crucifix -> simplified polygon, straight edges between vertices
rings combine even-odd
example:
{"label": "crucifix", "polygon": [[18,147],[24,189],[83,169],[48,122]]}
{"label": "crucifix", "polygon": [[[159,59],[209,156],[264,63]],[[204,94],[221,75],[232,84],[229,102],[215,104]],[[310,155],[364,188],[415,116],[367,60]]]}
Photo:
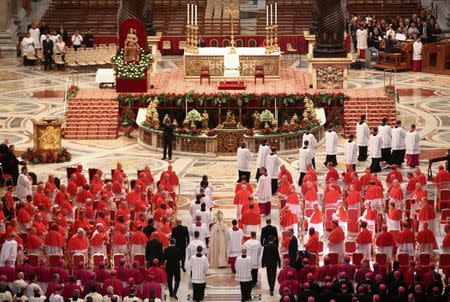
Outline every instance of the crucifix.
{"label": "crucifix", "polygon": [[230,54],[234,54],[236,53],[234,35],[234,19],[235,15],[239,12],[238,8],[236,7],[234,3],[232,3],[229,8],[231,20],[231,39],[230,44],[231,48],[230,50]]}

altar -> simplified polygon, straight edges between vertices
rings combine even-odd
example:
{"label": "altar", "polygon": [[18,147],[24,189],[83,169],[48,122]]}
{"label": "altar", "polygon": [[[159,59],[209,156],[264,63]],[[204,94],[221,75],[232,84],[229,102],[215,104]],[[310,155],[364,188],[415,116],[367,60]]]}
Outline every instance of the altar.
{"label": "altar", "polygon": [[211,78],[222,79],[239,79],[244,78],[253,79],[256,66],[263,66],[266,78],[279,78],[281,74],[281,52],[276,52],[266,53],[266,47],[235,47],[233,54],[230,47],[219,48],[215,47],[208,47],[204,48],[198,48],[198,53],[185,52],[184,57],[184,63],[185,79],[197,79],[200,74],[202,66],[208,66]]}

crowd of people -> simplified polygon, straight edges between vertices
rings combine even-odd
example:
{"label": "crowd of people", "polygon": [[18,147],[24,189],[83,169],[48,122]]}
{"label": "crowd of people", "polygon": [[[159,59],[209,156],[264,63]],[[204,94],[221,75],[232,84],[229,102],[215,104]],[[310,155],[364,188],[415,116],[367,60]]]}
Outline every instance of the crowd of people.
{"label": "crowd of people", "polygon": [[399,16],[382,18],[373,16],[362,17],[354,15],[348,20],[349,26],[348,27],[353,43],[353,48],[359,59],[365,59],[369,54],[369,49],[374,48],[379,51],[382,50],[388,53],[400,52],[395,46],[396,41],[414,41],[413,46],[413,65],[416,60],[416,63],[411,70],[416,71],[420,71],[420,65],[422,58],[422,43],[433,43],[438,41],[438,38],[442,31],[434,16],[432,15],[430,10],[421,9],[419,13],[411,15],[411,18],[403,18]]}
{"label": "crowd of people", "polygon": [[45,22],[33,21],[30,25],[26,35],[21,42],[21,53],[23,58],[23,62],[25,66],[34,64],[34,61],[27,58],[27,55],[31,54],[35,55],[42,50],[45,71],[46,70],[51,70],[53,59],[53,55],[56,54],[61,55],[62,60],[64,61],[65,53],[67,45],[71,45],[75,51],[83,45],[87,48],[91,48],[94,47],[94,36],[92,30],[83,35],[76,30],[70,38],[70,40],[68,33],[62,24],[58,29],[50,29]]}
{"label": "crowd of people", "polygon": [[[262,283],[260,269],[265,268],[268,286],[261,286],[272,296],[279,287],[280,301],[379,301],[384,298],[394,301],[446,301],[448,294],[448,267],[439,267],[435,261],[437,253],[448,254],[450,250],[450,224],[445,226],[446,235],[438,242],[440,210],[425,188],[428,180],[418,167],[418,152],[409,151],[408,134],[416,145],[415,129],[405,133],[398,122],[392,129],[385,120],[370,135],[363,117],[356,127],[356,139],[352,136],[345,142],[344,151],[346,170],[341,173],[336,170],[338,136],[331,127],[325,134],[326,176],[318,178],[315,168],[315,152],[318,142],[311,131],[306,131],[299,153],[299,178],[297,187],[292,174],[282,163],[275,147],[266,142],[259,147],[257,159],[256,188],[252,187],[251,166],[253,156],[243,143],[237,151],[238,180],[234,193],[236,214],[229,227],[220,210],[215,209],[213,183],[204,175],[195,190],[195,199],[188,210],[192,220],[183,223],[177,216],[177,190],[180,180],[170,164],[156,181],[148,166],[139,171],[135,180],[125,173],[119,162],[108,180],[101,170],[93,169],[86,175],[80,164],[70,176],[66,185],[49,174],[47,180],[34,185],[26,164],[22,167],[15,186],[9,186],[2,199],[0,215],[0,229],[3,241],[0,254],[0,295],[3,301],[102,301],[159,301],[165,299],[166,288],[171,299],[177,299],[182,274],[186,273],[193,290],[192,300],[199,301],[204,299],[209,268],[230,268],[240,285],[242,302],[251,300],[253,287]],[[450,173],[441,165],[433,181],[438,188],[448,188]],[[355,165],[367,157],[368,144],[373,163],[359,176]],[[384,181],[379,179],[377,173],[383,160],[391,170]],[[279,225],[273,225],[272,203],[279,204]],[[406,153],[408,165],[415,168],[407,172],[407,180],[400,169]],[[432,255],[426,265],[421,258],[423,254]],[[266,225],[261,227],[261,216],[266,216]],[[12,150],[6,141],[1,150]],[[353,244],[355,250],[349,251],[347,246]]]}

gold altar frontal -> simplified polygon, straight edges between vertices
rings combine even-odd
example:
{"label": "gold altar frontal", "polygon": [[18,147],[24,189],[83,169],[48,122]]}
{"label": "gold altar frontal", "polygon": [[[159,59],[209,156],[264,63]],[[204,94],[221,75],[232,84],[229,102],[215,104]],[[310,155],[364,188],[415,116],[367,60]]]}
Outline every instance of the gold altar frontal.
{"label": "gold altar frontal", "polygon": [[[238,58],[238,66],[239,75],[231,78],[249,79],[253,79],[256,66],[263,66],[265,77],[278,79],[281,75],[281,54],[278,52],[266,54],[264,52],[264,48],[236,48],[238,53],[234,55],[234,59]],[[209,67],[209,73],[212,79],[228,79],[231,77],[225,76],[225,72],[227,69],[227,61],[229,57],[233,58],[233,55],[228,53],[227,48],[216,48],[209,51],[204,48],[198,54],[192,53],[185,53],[184,58],[184,67],[185,79],[198,79],[203,65]]]}
{"label": "gold altar frontal", "polygon": [[61,150],[61,127],[62,123],[60,120],[44,121],[39,121],[32,119],[34,132],[33,135],[35,148],[38,152],[47,151],[53,151],[53,152]]}

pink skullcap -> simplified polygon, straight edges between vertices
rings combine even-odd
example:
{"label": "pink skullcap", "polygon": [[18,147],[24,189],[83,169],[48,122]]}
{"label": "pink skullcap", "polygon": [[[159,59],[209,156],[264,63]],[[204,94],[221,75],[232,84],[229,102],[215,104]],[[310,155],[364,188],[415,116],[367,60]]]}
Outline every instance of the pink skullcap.
{"label": "pink skullcap", "polygon": [[332,283],[330,282],[326,282],[325,285],[328,289],[329,288],[332,286]]}
{"label": "pink skullcap", "polygon": [[156,265],[157,264],[159,264],[159,260],[155,258],[155,259],[152,260],[152,263]]}
{"label": "pink skullcap", "polygon": [[311,288],[310,287],[310,283],[309,282],[305,282],[304,284],[304,288],[307,289]]}
{"label": "pink skullcap", "polygon": [[405,293],[405,288],[401,286],[401,287],[398,288],[398,292],[402,294]]}
{"label": "pink skullcap", "polygon": [[384,284],[380,284],[379,289],[382,290],[386,290],[386,285]]}

